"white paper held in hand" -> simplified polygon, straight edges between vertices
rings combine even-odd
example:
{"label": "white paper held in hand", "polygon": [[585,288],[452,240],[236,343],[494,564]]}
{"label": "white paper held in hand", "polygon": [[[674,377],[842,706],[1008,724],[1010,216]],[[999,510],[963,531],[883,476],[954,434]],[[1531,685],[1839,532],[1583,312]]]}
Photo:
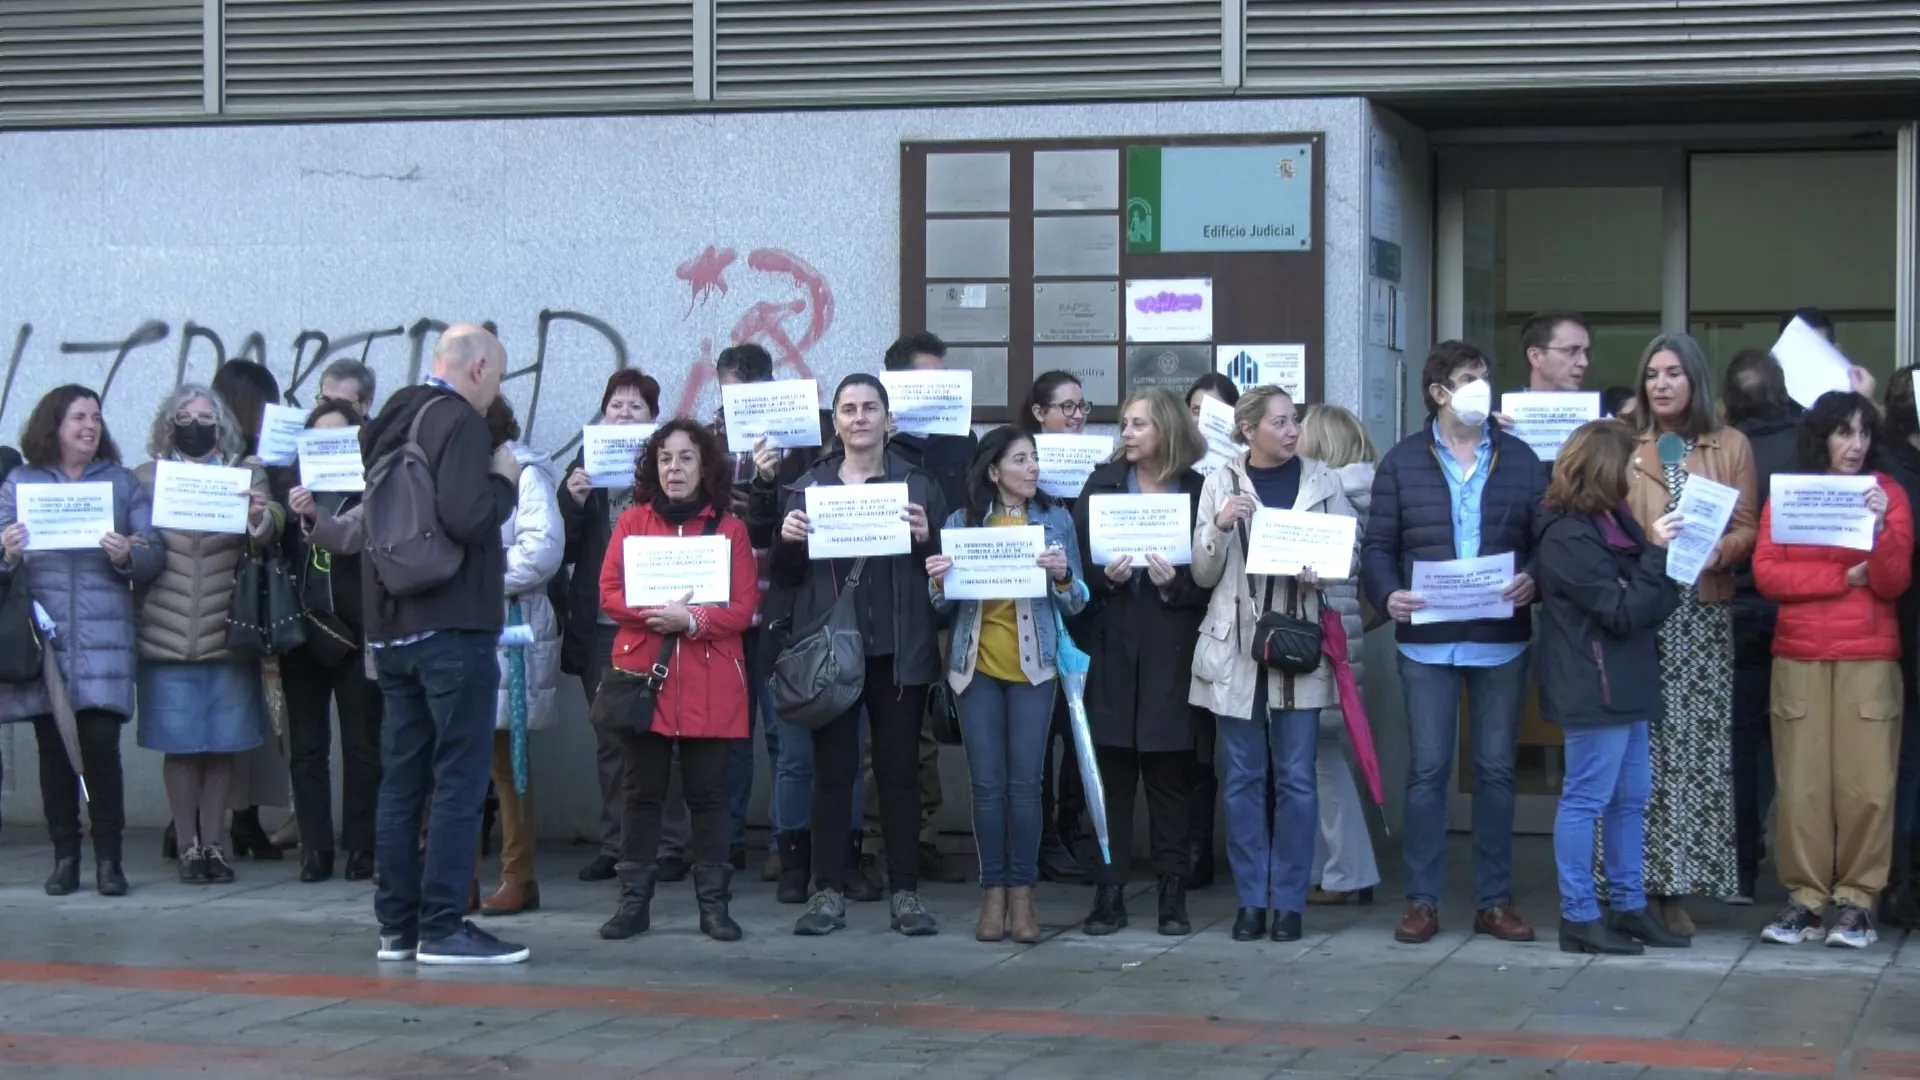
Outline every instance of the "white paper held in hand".
{"label": "white paper held in hand", "polygon": [[299,472],[302,485],[311,491],[356,493],[364,490],[364,467],[359,438],[360,428],[352,427],[323,429],[317,428],[304,431],[299,444]]}
{"label": "white paper held in hand", "polygon": [[926,436],[940,435],[965,436],[971,432],[972,390],[973,371],[965,369],[932,371],[883,371],[880,379],[888,394],[890,413],[898,432]]}
{"label": "white paper held in hand", "polygon": [[870,556],[905,555],[912,550],[911,526],[905,518],[909,501],[909,489],[906,483],[871,483],[856,485],[811,485],[804,489],[804,508],[813,530],[808,541],[809,559],[847,559]]}
{"label": "white paper held in hand", "polygon": [[1039,488],[1054,499],[1078,498],[1093,470],[1113,456],[1113,439],[1102,435],[1043,434],[1034,435],[1035,448],[1040,464]]}
{"label": "white paper held in hand", "polygon": [[1667,575],[1677,581],[1689,585],[1695,584],[1715,546],[1725,531],[1737,506],[1739,489],[1698,476],[1688,475],[1677,509],[1682,518],[1681,532],[1668,542]]}
{"label": "white paper held in hand", "polygon": [[949,528],[941,530],[941,551],[953,559],[953,565],[942,582],[942,592],[950,600],[1002,600],[1039,598],[1047,595],[1047,572],[1035,562],[1045,552],[1045,529],[1039,526],[1009,526],[1003,527]]}
{"label": "white paper held in hand", "polygon": [[658,428],[658,424],[640,424],[618,425],[588,425],[582,429],[582,467],[594,487],[619,489],[633,486],[638,457],[646,442]]}
{"label": "white paper held in hand", "polygon": [[241,535],[247,532],[252,478],[249,469],[162,460],[155,463],[151,521],[154,528],[187,531],[199,531]]}
{"label": "white paper held in hand", "polygon": [[1782,371],[1789,396],[1803,407],[1810,408],[1823,393],[1851,390],[1851,362],[1825,337],[1796,316],[1784,329],[1771,350]]}
{"label": "white paper held in hand", "polygon": [[1542,461],[1554,461],[1568,437],[1583,424],[1600,418],[1602,406],[1601,394],[1589,392],[1515,392],[1501,395],[1500,412],[1515,421],[1512,434],[1528,444]]}
{"label": "white paper held in hand", "polygon": [[1770,539],[1777,544],[1798,544],[1841,547],[1870,552],[1874,538],[1874,516],[1865,503],[1865,494],[1878,483],[1872,475],[1836,476],[1774,473],[1771,478],[1768,507]]}
{"label": "white paper held in hand", "polygon": [[103,536],[116,531],[113,484],[105,481],[75,483],[20,483],[15,488],[17,520],[27,528],[27,551],[69,550],[97,548]]}
{"label": "white paper held in hand", "polygon": [[1444,622],[1510,618],[1513,613],[1513,604],[1500,598],[1514,578],[1513,553],[1507,553],[1475,558],[1413,563],[1410,590],[1422,597],[1426,606],[1412,613],[1411,622],[1416,625]]}
{"label": "white paper held in hand", "polygon": [[259,429],[257,455],[266,465],[289,466],[296,462],[301,437],[305,430],[306,411],[298,408],[265,403]]}
{"label": "white paper held in hand", "polygon": [[1165,494],[1111,494],[1093,495],[1088,498],[1089,543],[1091,557],[1098,566],[1104,567],[1122,555],[1131,555],[1134,570],[1146,570],[1148,553],[1157,554],[1175,566],[1191,564],[1192,524],[1192,505],[1188,496],[1181,493]]}
{"label": "white paper held in hand", "polygon": [[771,446],[787,449],[821,446],[819,388],[814,379],[741,384],[722,385],[721,390],[729,453],[751,453],[760,439],[765,437]]}
{"label": "white paper held in hand", "polygon": [[1255,512],[1249,530],[1249,552],[1246,569],[1249,574],[1298,576],[1303,567],[1311,567],[1321,579],[1343,579],[1351,576],[1357,521],[1352,516],[1263,507]]}
{"label": "white paper held in hand", "polygon": [[728,536],[626,536],[622,542],[622,558],[625,602],[629,608],[656,607],[675,602],[692,592],[691,604],[727,604],[730,600],[731,572],[731,545]]}
{"label": "white paper held in hand", "polygon": [[1239,456],[1244,449],[1232,440],[1236,425],[1234,408],[1215,397],[1203,395],[1200,404],[1199,430],[1206,443],[1207,452],[1204,458],[1193,467],[1201,476],[1208,476]]}

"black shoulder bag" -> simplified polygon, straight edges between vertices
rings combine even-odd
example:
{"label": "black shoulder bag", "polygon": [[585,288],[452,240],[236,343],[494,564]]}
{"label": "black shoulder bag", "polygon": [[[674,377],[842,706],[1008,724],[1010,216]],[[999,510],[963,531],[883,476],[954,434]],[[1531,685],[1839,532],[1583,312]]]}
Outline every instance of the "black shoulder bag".
{"label": "black shoulder bag", "polygon": [[[642,672],[626,671],[609,662],[597,688],[589,715],[590,724],[610,731],[637,734],[651,731],[660,694],[670,674],[670,667],[681,633],[665,635],[654,663],[649,670]],[[720,524],[721,510],[716,506],[701,534],[712,536]]]}
{"label": "black shoulder bag", "polygon": [[783,721],[809,731],[818,730],[853,707],[864,693],[865,645],[854,600],[866,558],[857,559],[831,607],[804,631],[796,628],[773,662],[770,691],[775,713]]}
{"label": "black shoulder bag", "polygon": [[[1323,631],[1320,624],[1299,617],[1299,587],[1297,578],[1289,578],[1286,613],[1273,610],[1273,578],[1268,576],[1264,607],[1259,609],[1252,639],[1248,646],[1249,655],[1260,665],[1286,674],[1303,675],[1313,672],[1321,662]],[[1250,541],[1246,524],[1240,523],[1236,529],[1243,555],[1243,569],[1248,563]],[[1247,573],[1247,592],[1250,602],[1255,596],[1254,575]],[[1230,475],[1235,496],[1240,494],[1237,476]],[[1236,616],[1236,634],[1240,622]]]}

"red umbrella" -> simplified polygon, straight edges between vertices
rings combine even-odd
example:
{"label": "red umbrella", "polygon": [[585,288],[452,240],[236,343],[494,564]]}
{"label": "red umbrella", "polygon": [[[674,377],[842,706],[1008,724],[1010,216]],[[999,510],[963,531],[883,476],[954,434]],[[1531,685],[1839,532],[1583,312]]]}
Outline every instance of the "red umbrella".
{"label": "red umbrella", "polygon": [[1323,652],[1334,665],[1340,705],[1357,760],[1361,768],[1371,796],[1377,806],[1384,807],[1384,796],[1379,762],[1364,704],[1350,663],[1348,643],[1341,616],[1331,605],[1321,604],[1320,615],[1323,632]]}

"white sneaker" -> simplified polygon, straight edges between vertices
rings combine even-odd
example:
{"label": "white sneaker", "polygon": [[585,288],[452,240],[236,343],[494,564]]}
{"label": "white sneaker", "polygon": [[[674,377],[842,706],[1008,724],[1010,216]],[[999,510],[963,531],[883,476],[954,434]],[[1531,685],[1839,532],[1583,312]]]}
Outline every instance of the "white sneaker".
{"label": "white sneaker", "polygon": [[1840,908],[1840,914],[1834,928],[1826,934],[1825,942],[1828,947],[1844,947],[1864,949],[1877,942],[1878,938],[1869,913],[1864,908],[1850,904],[1842,904]]}

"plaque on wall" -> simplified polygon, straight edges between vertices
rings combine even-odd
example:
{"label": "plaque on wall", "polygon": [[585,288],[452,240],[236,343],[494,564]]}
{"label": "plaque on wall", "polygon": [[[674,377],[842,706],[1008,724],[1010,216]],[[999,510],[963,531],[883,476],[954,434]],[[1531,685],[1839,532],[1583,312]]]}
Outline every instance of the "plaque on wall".
{"label": "plaque on wall", "polygon": [[1119,282],[1055,282],[1034,284],[1034,338],[1037,343],[1073,343],[1115,341],[1119,335]]}
{"label": "plaque on wall", "polygon": [[929,213],[965,213],[1008,212],[1010,203],[1009,155],[1003,152],[991,153],[929,153],[926,159],[926,187],[925,210]]}
{"label": "plaque on wall", "polygon": [[930,219],[925,222],[925,274],[928,279],[1004,279],[1009,277],[1009,221],[1004,218],[992,219]]}
{"label": "plaque on wall", "polygon": [[1092,149],[1088,150],[1038,151],[1034,154],[1034,209],[1038,211],[1061,210],[1117,210],[1119,206],[1119,154],[1117,149]]}
{"label": "plaque on wall", "polygon": [[1129,392],[1164,389],[1181,398],[1196,379],[1213,369],[1213,348],[1209,345],[1145,345],[1129,347],[1126,360],[1126,384]]}
{"label": "plaque on wall", "polygon": [[1112,345],[1073,345],[1069,346],[1036,346],[1033,350],[1033,370],[1036,377],[1047,372],[1057,370],[1068,372],[1080,380],[1084,396],[1089,405],[1112,407],[1119,404],[1119,347]]}
{"label": "plaque on wall", "polygon": [[1313,250],[1311,214],[1313,184],[1312,143],[1289,143],[1263,146],[1167,147],[1131,147],[1128,152],[1127,250],[1131,255],[1177,252],[1266,251],[1300,252]]}
{"label": "plaque on wall", "polygon": [[1033,272],[1036,277],[1113,277],[1119,274],[1119,220],[1117,216],[1043,216],[1034,218],[1034,243]]}
{"label": "plaque on wall", "polygon": [[[1010,309],[1008,284],[943,284],[926,286],[925,324],[927,330],[947,342],[1007,342],[1010,334]],[[975,395],[979,395],[980,380],[975,380]],[[1001,378],[1004,389],[1004,372]]]}
{"label": "plaque on wall", "polygon": [[972,400],[975,407],[1005,407],[1008,399],[1008,349],[1004,347],[958,346],[950,348],[945,360],[948,369],[965,369],[972,372]]}

